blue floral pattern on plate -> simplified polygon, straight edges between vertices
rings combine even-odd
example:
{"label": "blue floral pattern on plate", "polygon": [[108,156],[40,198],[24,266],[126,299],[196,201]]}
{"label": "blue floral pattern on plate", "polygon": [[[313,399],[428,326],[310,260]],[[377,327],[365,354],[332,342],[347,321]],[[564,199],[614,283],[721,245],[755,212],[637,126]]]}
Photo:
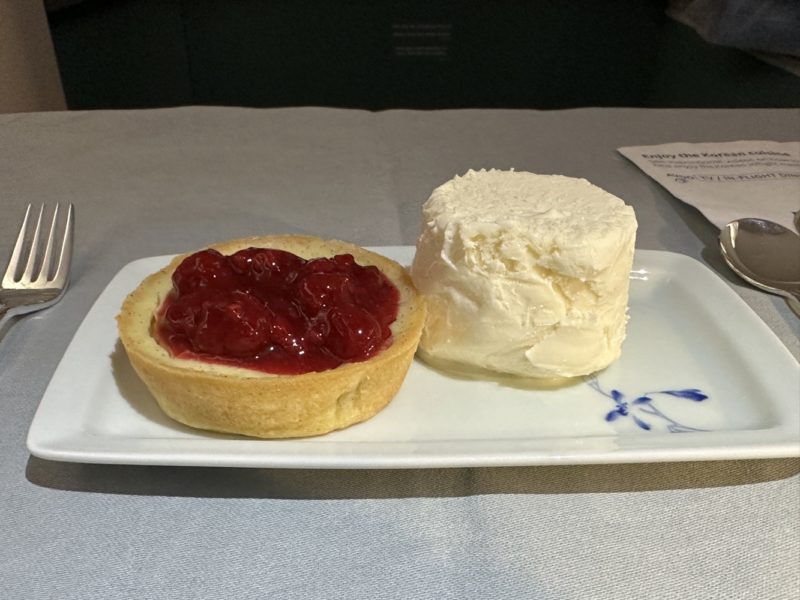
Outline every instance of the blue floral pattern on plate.
{"label": "blue floral pattern on plate", "polygon": [[609,393],[603,389],[596,377],[589,377],[584,380],[594,390],[613,401],[615,405],[605,416],[605,421],[612,422],[620,418],[631,418],[638,427],[647,431],[653,430],[653,417],[661,420],[666,423],[666,428],[669,432],[676,433],[704,431],[705,430],[685,425],[670,417],[657,407],[655,396],[661,395],[681,398],[693,402],[703,402],[709,397],[700,390],[695,388],[649,391],[629,400],[624,393],[616,389],[611,389]]}

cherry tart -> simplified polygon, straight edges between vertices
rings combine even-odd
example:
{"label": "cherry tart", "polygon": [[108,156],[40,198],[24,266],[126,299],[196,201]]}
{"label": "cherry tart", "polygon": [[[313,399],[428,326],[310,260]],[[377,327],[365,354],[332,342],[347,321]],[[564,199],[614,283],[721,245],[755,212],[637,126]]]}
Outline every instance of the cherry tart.
{"label": "cherry tart", "polygon": [[246,238],[224,242],[175,259],[164,269],[146,278],[125,300],[117,320],[121,341],[134,368],[167,416],[186,425],[201,429],[266,438],[280,438],[319,435],[368,419],[381,410],[396,395],[416,351],[425,316],[424,303],[401,264],[344,241],[289,235]]}

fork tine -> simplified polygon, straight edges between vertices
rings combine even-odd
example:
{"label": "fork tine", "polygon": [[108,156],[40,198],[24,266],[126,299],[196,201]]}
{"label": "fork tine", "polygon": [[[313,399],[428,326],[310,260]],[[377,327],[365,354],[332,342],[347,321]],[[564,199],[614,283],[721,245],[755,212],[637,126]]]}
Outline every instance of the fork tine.
{"label": "fork tine", "polygon": [[54,209],[52,220],[46,244],[45,252],[40,269],[39,274],[36,280],[37,283],[43,283],[47,281],[52,270],[53,254],[53,249],[55,238],[55,232],[60,205],[57,203]]}
{"label": "fork tine", "polygon": [[25,270],[23,274],[23,279],[27,281],[32,281],[38,253],[39,242],[41,226],[44,209],[44,205],[41,205],[32,240]]}
{"label": "fork tine", "polygon": [[69,275],[70,266],[73,246],[74,228],[74,205],[70,204],[68,207],[63,239],[60,254],[56,271],[53,277],[53,283],[58,287],[66,287]]}
{"label": "fork tine", "polygon": [[31,204],[28,204],[22,224],[6,270],[3,279],[3,285],[9,285],[17,280],[21,256],[27,230],[31,209]]}

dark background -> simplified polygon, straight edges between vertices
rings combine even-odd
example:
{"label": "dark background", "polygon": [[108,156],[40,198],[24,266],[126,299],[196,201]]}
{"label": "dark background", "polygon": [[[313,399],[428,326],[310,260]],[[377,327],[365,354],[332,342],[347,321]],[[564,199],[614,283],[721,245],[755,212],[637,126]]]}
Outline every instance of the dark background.
{"label": "dark background", "polygon": [[584,106],[703,107],[800,107],[800,76],[770,65],[741,50],[707,43],[694,30],[667,17],[663,0],[506,0],[484,1],[158,0],[69,0],[49,5],[49,21],[69,109],[121,108],[211,104],[263,107],[316,105],[373,109],[490,107],[551,109]]}

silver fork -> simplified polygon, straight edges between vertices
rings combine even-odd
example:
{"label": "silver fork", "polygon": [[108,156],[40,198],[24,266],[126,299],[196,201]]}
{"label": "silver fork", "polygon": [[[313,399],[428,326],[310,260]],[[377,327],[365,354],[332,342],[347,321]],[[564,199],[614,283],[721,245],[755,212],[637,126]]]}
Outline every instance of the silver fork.
{"label": "silver fork", "polygon": [[[44,205],[40,208],[33,231],[32,238],[29,233],[32,223],[31,205],[29,204],[7,267],[0,286],[0,326],[10,316],[34,312],[55,304],[62,296],[67,288],[73,243],[74,219],[74,208],[72,204],[68,206],[66,219],[62,230],[58,229],[59,204],[55,207],[49,232],[42,255],[42,225],[44,210]],[[64,231],[61,235],[60,249],[55,248],[59,231]],[[28,237],[31,237],[30,244],[25,244]]]}

